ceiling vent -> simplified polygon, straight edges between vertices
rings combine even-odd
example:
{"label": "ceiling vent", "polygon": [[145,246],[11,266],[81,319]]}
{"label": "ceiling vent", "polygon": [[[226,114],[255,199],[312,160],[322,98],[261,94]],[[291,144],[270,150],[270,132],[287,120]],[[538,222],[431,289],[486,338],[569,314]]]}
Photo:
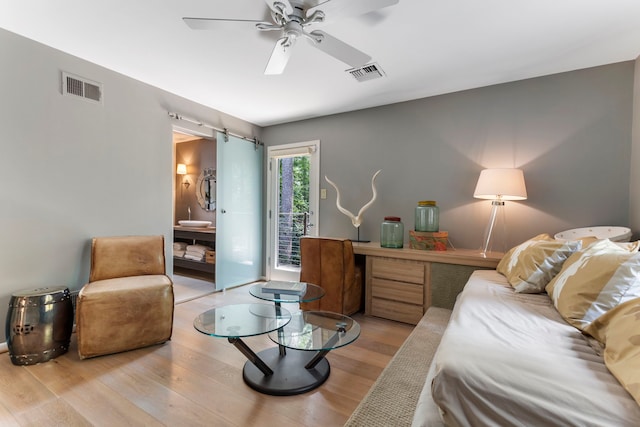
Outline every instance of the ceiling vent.
{"label": "ceiling vent", "polygon": [[96,103],[102,103],[102,84],[63,71],[62,74],[62,95],[71,95],[81,97],[89,101]]}
{"label": "ceiling vent", "polygon": [[358,82],[362,82],[384,77],[385,75],[379,65],[375,63],[371,63],[358,68],[347,70]]}

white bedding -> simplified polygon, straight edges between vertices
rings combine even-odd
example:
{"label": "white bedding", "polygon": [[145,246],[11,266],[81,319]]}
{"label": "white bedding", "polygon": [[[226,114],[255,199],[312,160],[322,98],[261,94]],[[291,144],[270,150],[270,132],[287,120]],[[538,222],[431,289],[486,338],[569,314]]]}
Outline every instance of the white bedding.
{"label": "white bedding", "polygon": [[493,270],[475,271],[457,301],[448,326],[437,351],[414,417],[414,426],[432,426],[438,423],[432,417],[434,400],[441,410],[442,420],[451,426],[640,426],[640,407],[609,372],[602,359],[581,333],[562,319],[546,294],[516,294],[503,276]]}

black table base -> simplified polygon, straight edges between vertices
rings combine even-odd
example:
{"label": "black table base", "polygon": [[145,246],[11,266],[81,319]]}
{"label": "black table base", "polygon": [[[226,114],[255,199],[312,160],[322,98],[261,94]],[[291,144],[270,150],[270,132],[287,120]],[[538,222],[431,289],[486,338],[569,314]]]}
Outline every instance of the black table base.
{"label": "black table base", "polygon": [[312,390],[323,384],[329,376],[330,367],[326,358],[320,359],[314,367],[309,369],[304,367],[319,353],[315,351],[303,351],[286,348],[286,355],[281,356],[278,346],[258,352],[257,356],[274,372],[270,375],[266,375],[249,360],[245,365],[243,371],[243,376],[245,383],[255,390],[265,394],[281,396],[302,394]]}

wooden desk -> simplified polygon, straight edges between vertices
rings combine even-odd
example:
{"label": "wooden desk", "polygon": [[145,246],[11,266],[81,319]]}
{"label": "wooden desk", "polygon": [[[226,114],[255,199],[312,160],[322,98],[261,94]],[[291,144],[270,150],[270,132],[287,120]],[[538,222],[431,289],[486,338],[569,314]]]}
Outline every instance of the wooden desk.
{"label": "wooden desk", "polygon": [[456,297],[464,286],[472,272],[478,269],[495,269],[503,254],[499,253],[488,253],[486,257],[481,255],[480,250],[460,249],[444,251],[429,251],[404,248],[400,249],[381,248],[379,242],[363,243],[353,242],[354,254],[366,257],[365,290],[365,314],[415,324],[421,319],[427,308],[432,305],[452,309]]}

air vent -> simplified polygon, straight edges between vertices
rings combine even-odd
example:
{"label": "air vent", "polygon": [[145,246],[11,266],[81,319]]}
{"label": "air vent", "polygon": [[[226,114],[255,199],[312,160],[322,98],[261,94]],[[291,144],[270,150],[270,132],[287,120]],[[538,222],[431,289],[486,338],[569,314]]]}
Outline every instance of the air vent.
{"label": "air vent", "polygon": [[379,65],[375,63],[371,63],[361,67],[348,70],[346,71],[349,73],[359,82],[362,82],[384,77],[385,75]]}
{"label": "air vent", "polygon": [[80,97],[95,103],[102,103],[102,84],[62,71],[62,95],[71,95]]}

